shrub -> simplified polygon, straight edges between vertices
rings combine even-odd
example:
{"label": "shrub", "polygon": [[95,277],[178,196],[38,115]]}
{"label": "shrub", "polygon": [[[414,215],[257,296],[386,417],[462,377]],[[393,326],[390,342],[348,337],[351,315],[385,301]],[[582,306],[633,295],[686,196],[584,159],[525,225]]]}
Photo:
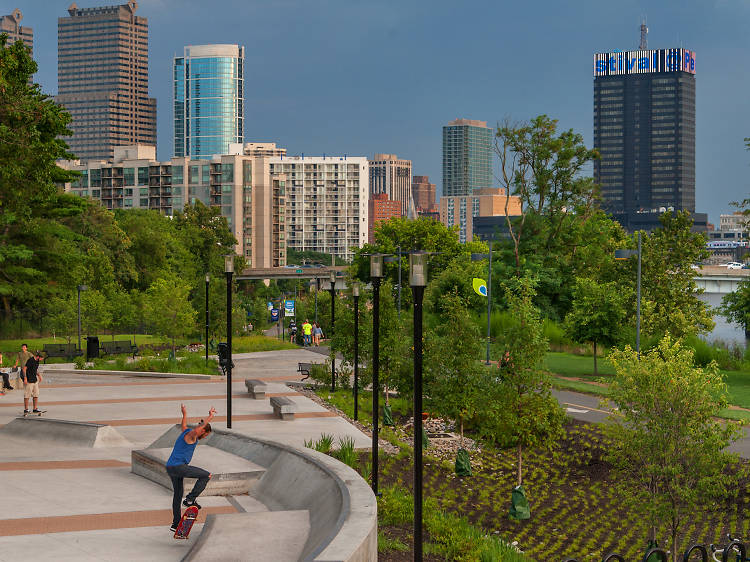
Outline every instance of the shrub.
{"label": "shrub", "polygon": [[75,357],[74,362],[75,369],[81,370],[85,368],[86,361],[84,356],[77,356],[79,357]]}

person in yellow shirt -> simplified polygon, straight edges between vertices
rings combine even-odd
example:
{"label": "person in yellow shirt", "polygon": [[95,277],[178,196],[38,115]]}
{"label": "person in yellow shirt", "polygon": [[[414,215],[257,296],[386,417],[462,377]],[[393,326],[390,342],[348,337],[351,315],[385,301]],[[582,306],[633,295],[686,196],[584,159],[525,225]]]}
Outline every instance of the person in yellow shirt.
{"label": "person in yellow shirt", "polygon": [[313,327],[306,318],[302,326],[303,333],[304,339],[304,346],[311,346],[311,339]]}

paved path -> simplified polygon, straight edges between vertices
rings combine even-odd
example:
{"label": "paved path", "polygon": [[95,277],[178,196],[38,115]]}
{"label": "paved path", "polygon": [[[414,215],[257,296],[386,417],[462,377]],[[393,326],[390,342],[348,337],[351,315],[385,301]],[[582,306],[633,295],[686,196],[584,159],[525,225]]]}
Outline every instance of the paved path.
{"label": "paved path", "polygon": [[[146,447],[180,419],[180,402],[185,404],[192,422],[206,415],[212,405],[219,413],[212,423],[217,428],[226,429],[226,380],[220,376],[211,381],[139,378],[134,376],[67,375],[46,369],[40,400],[47,417],[112,425],[122,435],[133,443],[132,447],[90,448],[62,446],[54,443],[30,442],[4,433],[0,434],[0,487],[6,509],[0,514],[0,561],[33,560],[82,561],[121,560],[180,560],[194,541],[175,541],[168,529],[171,519],[171,491],[130,472],[131,450]],[[357,447],[368,448],[371,439],[343,420],[283,384],[287,381],[299,381],[297,361],[320,361],[320,355],[302,349],[234,355],[232,430],[301,447],[306,439],[318,439],[321,433],[352,437]],[[269,400],[251,400],[243,383],[246,377],[267,380],[270,394],[289,396],[297,405],[299,413],[294,421],[281,421],[272,416]],[[197,537],[207,513],[266,512],[267,508],[249,496],[225,497],[203,497],[201,517],[191,537]],[[23,410],[21,390],[0,397],[0,427],[12,421]]]}
{"label": "paved path", "polygon": [[[602,405],[602,398],[597,396],[576,392],[561,390],[553,390],[553,394],[565,409],[568,415],[575,419],[593,423],[605,422],[609,413],[606,406]],[[731,451],[736,452],[743,458],[750,459],[750,428],[746,427],[744,430],[744,437],[735,442],[730,448]]]}

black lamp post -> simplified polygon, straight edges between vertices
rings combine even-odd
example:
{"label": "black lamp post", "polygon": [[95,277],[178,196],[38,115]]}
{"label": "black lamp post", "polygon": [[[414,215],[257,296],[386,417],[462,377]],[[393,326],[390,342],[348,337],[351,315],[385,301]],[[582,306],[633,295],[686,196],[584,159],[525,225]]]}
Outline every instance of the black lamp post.
{"label": "black lamp post", "polygon": [[490,239],[489,244],[489,254],[479,253],[472,253],[471,256],[472,261],[476,261],[484,259],[489,259],[487,290],[487,325],[486,348],[486,365],[490,365],[490,340],[491,336],[490,331],[491,311],[492,263],[492,242]]}
{"label": "black lamp post", "polygon": [[400,320],[401,306],[402,275],[402,260],[401,262],[402,255],[408,254],[408,252],[401,252],[401,246],[397,246],[397,256],[388,256],[384,257],[384,262],[391,263],[398,262],[398,293],[397,304],[398,316]]}
{"label": "black lamp post", "polygon": [[85,285],[77,285],[78,301],[78,349],[81,350],[81,292],[86,290],[89,288]]}
{"label": "black lamp post", "polygon": [[209,345],[209,292],[210,274],[206,272],[205,279],[205,357],[206,365],[208,365]]}
{"label": "black lamp post", "polygon": [[379,495],[378,490],[378,456],[379,402],[379,314],[380,289],[381,281],[383,277],[383,256],[380,254],[370,255],[370,273],[373,289],[373,349],[372,356],[373,378],[372,386],[373,400],[372,413],[373,419],[372,442],[372,488],[375,495]]}
{"label": "black lamp post", "polygon": [[227,428],[231,430],[232,424],[231,420],[232,418],[232,354],[232,295],[231,291],[232,285],[232,278],[234,270],[234,254],[225,255],[225,270],[227,282],[227,351],[228,355],[226,371],[227,375]]}
{"label": "black lamp post", "polygon": [[428,254],[424,252],[410,253],[410,284],[412,288],[414,304],[413,313],[414,374],[414,502],[414,561],[422,561],[422,478],[423,474],[422,457],[423,452],[422,427],[422,321],[423,314],[422,306],[425,287],[427,283],[427,260]]}
{"label": "black lamp post", "polygon": [[317,276],[315,279],[315,315],[314,313],[315,318],[315,322],[317,325],[318,319],[318,292],[320,288],[320,280]]}
{"label": "black lamp post", "polygon": [[358,422],[358,373],[359,369],[358,364],[359,314],[359,303],[360,289],[358,281],[352,284],[352,294],[354,301],[355,331],[354,334],[354,420]]}
{"label": "black lamp post", "polygon": [[625,260],[632,256],[637,256],[637,301],[636,305],[637,309],[636,326],[636,349],[638,358],[640,358],[640,328],[641,294],[641,269],[642,257],[641,232],[638,230],[638,240],[637,251],[620,249],[615,250],[615,260]]}
{"label": "black lamp post", "polygon": [[336,371],[335,368],[336,362],[335,351],[333,348],[333,337],[335,326],[335,294],[336,272],[332,270],[329,277],[330,281],[331,305],[331,326],[330,331],[331,343],[330,345],[332,353],[332,369],[331,373],[332,377],[331,386],[331,392],[335,392]]}

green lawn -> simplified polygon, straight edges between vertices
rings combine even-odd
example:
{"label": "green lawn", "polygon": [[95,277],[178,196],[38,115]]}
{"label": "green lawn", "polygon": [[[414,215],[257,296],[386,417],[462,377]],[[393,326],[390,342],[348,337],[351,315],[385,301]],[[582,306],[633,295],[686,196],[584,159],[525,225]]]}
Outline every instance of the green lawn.
{"label": "green lawn", "polygon": [[[593,357],[587,356],[578,356],[566,353],[551,352],[545,357],[544,366],[553,376],[553,385],[557,388],[578,391],[591,394],[607,395],[607,388],[591,384],[585,381],[607,382],[607,378],[614,375],[614,369],[611,363],[603,358],[598,358],[599,377],[593,376]],[[721,371],[727,384],[730,404],[744,408],[750,408],[750,373],[738,371]],[[722,417],[734,419],[750,420],[750,413],[727,409],[722,412]],[[582,379],[581,381],[569,381],[553,375],[560,375],[566,377],[574,377]]]}

